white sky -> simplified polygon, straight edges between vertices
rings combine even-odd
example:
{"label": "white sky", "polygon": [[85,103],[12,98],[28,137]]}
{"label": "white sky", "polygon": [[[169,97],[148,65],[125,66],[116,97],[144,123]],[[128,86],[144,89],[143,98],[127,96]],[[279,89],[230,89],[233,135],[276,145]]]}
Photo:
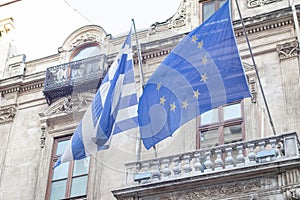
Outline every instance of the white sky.
{"label": "white sky", "polygon": [[131,19],[135,19],[136,28],[139,29],[149,28],[152,23],[158,22],[162,22],[174,15],[176,12],[181,0],[153,0],[149,1],[141,0],[122,0],[118,1],[114,0],[24,0],[4,7],[0,7],[0,20],[9,17],[13,17],[16,29],[15,42],[20,54],[26,54],[27,60],[28,61],[57,53],[57,49],[61,46],[67,37],[73,32],[84,25],[93,24],[99,25],[105,30],[107,34],[114,36],[128,32],[132,23]]}

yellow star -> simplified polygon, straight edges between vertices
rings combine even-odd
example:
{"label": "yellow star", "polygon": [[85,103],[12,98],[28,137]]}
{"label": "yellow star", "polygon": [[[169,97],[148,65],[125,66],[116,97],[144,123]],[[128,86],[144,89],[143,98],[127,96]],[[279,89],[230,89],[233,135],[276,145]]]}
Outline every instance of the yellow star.
{"label": "yellow star", "polygon": [[164,105],[164,103],[166,100],[164,96],[160,98],[160,104],[163,105]]}
{"label": "yellow star", "polygon": [[157,83],[157,88],[156,88],[158,92],[160,90],[161,86],[161,82],[159,83]]}
{"label": "yellow star", "polygon": [[189,105],[187,101],[188,100],[186,100],[182,102],[182,107],[185,109],[187,109],[188,105]]}
{"label": "yellow star", "polygon": [[198,98],[198,97],[200,94],[198,90],[198,89],[195,91],[193,91],[194,95],[193,98],[194,96],[197,100]]}
{"label": "yellow star", "polygon": [[207,62],[207,59],[205,55],[202,59],[202,62],[205,66]]}
{"label": "yellow star", "polygon": [[192,42],[195,42],[196,44],[197,39],[198,39],[196,35],[193,35],[192,38]]}
{"label": "yellow star", "polygon": [[176,107],[175,102],[172,104],[170,104],[171,109],[170,107],[171,112],[172,111],[175,111]]}
{"label": "yellow star", "polygon": [[203,39],[202,41],[198,42],[198,47],[200,50],[203,46]]}
{"label": "yellow star", "polygon": [[208,78],[205,72],[203,75],[201,73],[201,81],[205,82],[205,84]]}

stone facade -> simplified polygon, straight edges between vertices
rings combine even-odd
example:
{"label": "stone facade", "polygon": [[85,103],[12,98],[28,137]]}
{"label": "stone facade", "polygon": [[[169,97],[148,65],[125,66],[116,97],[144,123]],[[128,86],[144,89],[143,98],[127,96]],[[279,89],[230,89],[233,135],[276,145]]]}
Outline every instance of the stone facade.
{"label": "stone facade", "polygon": [[[298,20],[300,12],[300,0],[250,0],[239,1],[241,12],[259,76],[261,80],[261,87],[257,78],[253,61],[245,37],[235,2],[232,2],[233,24],[240,53],[247,77],[252,97],[244,100],[244,106],[246,141],[252,141],[258,148],[259,142],[268,141],[266,148],[273,148],[270,138],[285,141],[283,133],[292,134],[295,146],[292,156],[258,164],[238,166],[240,161],[233,160],[233,168],[226,168],[227,164],[222,164],[222,159],[217,161],[217,170],[213,164],[210,172],[194,174],[198,166],[189,168],[188,163],[192,165],[203,155],[196,151],[196,135],[199,121],[194,120],[181,128],[176,134],[157,145],[157,154],[159,159],[153,160],[155,151],[141,148],[141,162],[136,162],[136,149],[138,130],[114,136],[110,149],[98,152],[96,156],[91,158],[87,194],[87,199],[230,199],[300,199],[299,141],[295,133],[300,133],[300,93]],[[0,199],[34,199],[38,200],[46,198],[53,144],[56,137],[71,134],[77,126],[85,110],[93,98],[94,92],[78,93],[56,99],[49,104],[44,95],[45,72],[48,68],[70,62],[70,58],[76,48],[89,42],[97,42],[101,48],[101,53],[106,54],[105,68],[109,67],[125,39],[125,35],[113,38],[101,27],[96,25],[88,25],[73,31],[58,50],[57,54],[26,62],[26,54],[16,54],[12,37],[15,30],[13,18],[0,19],[0,169]],[[141,47],[142,60],[144,76],[146,80],[171,50],[187,33],[200,24],[201,1],[191,0],[182,0],[177,12],[164,22],[156,23],[150,27],[137,33]],[[139,169],[154,169],[156,165],[167,169],[156,172],[157,181],[140,183],[133,180]],[[251,146],[246,142],[240,145],[222,146],[211,150],[209,155],[228,155],[230,148],[243,150],[245,157]],[[263,88],[276,132],[274,137],[261,89]],[[134,45],[134,58],[136,81],[140,84],[137,49]],[[167,165],[176,163],[182,166],[174,171],[169,172]],[[205,157],[209,151],[205,151]],[[182,173],[186,169],[187,174]],[[170,174],[171,178],[165,175]],[[174,178],[174,174],[179,176]]]}

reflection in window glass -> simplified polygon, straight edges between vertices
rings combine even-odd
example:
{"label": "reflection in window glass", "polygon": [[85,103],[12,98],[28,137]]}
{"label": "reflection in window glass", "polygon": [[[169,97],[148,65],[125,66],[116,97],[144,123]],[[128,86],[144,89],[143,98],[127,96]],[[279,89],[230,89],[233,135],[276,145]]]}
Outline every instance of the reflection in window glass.
{"label": "reflection in window glass", "polygon": [[218,129],[214,129],[216,130],[202,131],[201,134],[201,146],[202,148],[206,148],[218,145],[219,142]]}
{"label": "reflection in window glass", "polygon": [[203,4],[203,21],[204,21],[210,17],[215,11],[215,4],[212,0],[211,2],[207,2]]}
{"label": "reflection in window glass", "polygon": [[227,120],[239,118],[242,116],[241,113],[241,108],[240,104],[232,104],[234,105],[225,106],[224,109],[224,118],[225,122]]}
{"label": "reflection in window glass", "polygon": [[77,196],[84,195],[86,194],[87,180],[88,177],[87,176],[83,176],[81,177],[73,178],[72,181],[71,192],[70,196],[73,197]]}
{"label": "reflection in window glass", "polygon": [[242,141],[242,127],[239,123],[239,125],[230,126],[228,127],[224,127],[224,144],[231,143],[239,141]]}
{"label": "reflection in window glass", "polygon": [[75,163],[74,167],[73,176],[77,176],[79,175],[86,174],[88,173],[89,163],[89,157],[81,160],[76,160]]}
{"label": "reflection in window glass", "polygon": [[67,180],[63,180],[61,181],[53,182],[51,188],[51,193],[50,200],[54,200],[61,199],[65,197],[66,187]]}
{"label": "reflection in window glass", "polygon": [[65,162],[67,163],[63,163],[57,167],[52,170],[54,170],[53,172],[53,176],[52,180],[56,180],[60,179],[67,178],[68,174],[69,166],[69,162]]}
{"label": "reflection in window glass", "polygon": [[87,47],[79,51],[72,59],[72,61],[74,61],[84,59],[90,57],[97,56],[95,55],[100,55],[100,48],[97,46],[90,46],[88,47]]}
{"label": "reflection in window glass", "polygon": [[65,149],[69,142],[69,140],[64,140],[66,141],[62,141],[58,142],[57,146],[56,155],[61,155],[65,150]]}
{"label": "reflection in window glass", "polygon": [[208,111],[202,114],[201,115],[201,125],[203,125],[215,123],[219,121],[218,118],[218,109],[215,109]]}

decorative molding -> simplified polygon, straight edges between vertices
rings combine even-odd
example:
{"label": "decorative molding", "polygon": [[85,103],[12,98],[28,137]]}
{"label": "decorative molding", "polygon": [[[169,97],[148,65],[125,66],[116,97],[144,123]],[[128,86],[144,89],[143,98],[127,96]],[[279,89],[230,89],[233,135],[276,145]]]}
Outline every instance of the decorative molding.
{"label": "decorative molding", "polygon": [[15,106],[11,106],[13,107],[3,108],[0,110],[0,124],[1,124],[13,121],[14,118],[16,113],[16,108]]}
{"label": "decorative molding", "polygon": [[185,2],[187,1],[182,1],[182,2],[178,9],[176,14],[164,22],[157,22],[151,25],[150,30],[150,34],[154,34],[157,32],[161,32],[170,29],[181,27],[185,25],[186,23],[186,7]]}
{"label": "decorative molding", "polygon": [[245,182],[241,183],[241,182],[233,184],[214,186],[202,187],[195,189],[169,193],[162,195],[158,196],[160,197],[153,198],[154,200],[163,199],[167,200],[180,199],[192,200],[205,199],[222,199],[222,197],[228,197],[229,195],[242,194],[256,190],[262,188],[262,183],[258,180],[250,182]]}
{"label": "decorative molding", "polygon": [[51,105],[45,112],[41,113],[39,113],[40,117],[48,117],[57,115],[62,114],[69,114],[87,107],[91,103],[93,99],[95,94],[89,93],[85,93],[83,94],[73,94],[72,96],[64,97],[58,100]]}
{"label": "decorative molding", "polygon": [[267,4],[271,4],[272,3],[282,1],[280,0],[248,0],[248,8],[259,7],[259,6],[263,6]]}
{"label": "decorative molding", "polygon": [[99,43],[103,40],[101,40],[99,35],[92,33],[85,33],[83,34],[78,36],[74,39],[72,40],[70,44],[69,49],[70,50],[84,43],[90,42],[94,42]]}
{"label": "decorative molding", "polygon": [[45,147],[45,143],[46,137],[45,133],[46,131],[46,126],[44,125],[43,124],[41,128],[42,132],[40,139],[41,140],[40,147],[43,148]]}
{"label": "decorative molding", "polygon": [[297,41],[295,40],[293,41],[282,44],[280,44],[276,45],[276,48],[280,59],[283,60],[281,59],[286,59],[300,55],[299,54],[299,49],[298,45],[299,46]]}
{"label": "decorative molding", "polygon": [[256,80],[257,80],[254,66],[252,65],[247,64],[249,63],[243,63],[244,70],[245,70],[248,81],[249,88],[251,93],[251,101],[252,103],[256,103],[257,101],[257,85]]}
{"label": "decorative molding", "polygon": [[[293,24],[293,20],[292,19],[288,19],[288,20],[278,22],[270,24],[268,24],[257,26],[254,27],[246,30],[247,34],[251,34],[272,29],[288,25]],[[244,34],[243,30],[239,31],[235,31],[235,36],[238,37],[244,36]]]}

